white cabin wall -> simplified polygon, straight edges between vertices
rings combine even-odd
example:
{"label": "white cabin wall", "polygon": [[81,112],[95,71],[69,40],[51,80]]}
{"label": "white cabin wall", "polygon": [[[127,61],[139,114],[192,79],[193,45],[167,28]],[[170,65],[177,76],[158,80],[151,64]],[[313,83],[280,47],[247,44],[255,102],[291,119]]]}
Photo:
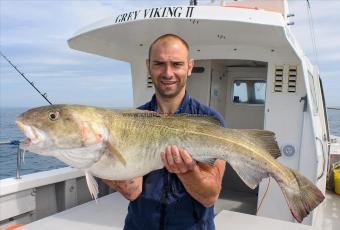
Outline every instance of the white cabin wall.
{"label": "white cabin wall", "polygon": [[[298,60],[282,60],[276,60],[268,64],[268,75],[270,78],[267,83],[265,117],[265,123],[264,128],[275,132],[278,143],[282,153],[282,156],[277,160],[286,166],[293,169],[299,170],[300,164],[300,159],[302,151],[300,144],[302,143],[303,131],[308,127],[304,127],[304,123],[305,115],[303,111],[305,102],[300,99],[306,95],[306,91],[304,79],[304,73]],[[272,180],[270,187],[262,206],[259,215],[278,219],[294,221],[293,219],[280,188],[277,183]],[[287,77],[289,65],[297,67],[296,93],[291,93],[287,92],[287,88],[283,87],[283,92],[274,92],[274,83],[275,69],[277,65],[284,65],[284,77],[283,82],[284,86],[287,85],[288,79]],[[264,180],[260,185],[259,194],[258,199],[262,199],[268,184],[268,180]],[[291,156],[286,155],[283,152],[283,147],[290,145],[294,147],[295,151]],[[273,200],[277,205],[272,204]]]}
{"label": "white cabin wall", "polygon": [[224,63],[220,61],[212,61],[211,78],[210,100],[210,102],[209,106],[217,111],[225,118],[226,116],[226,101],[228,100],[227,93],[230,87],[228,86],[227,69]]}
{"label": "white cabin wall", "polygon": [[152,95],[154,94],[154,90],[153,85],[151,88],[147,88],[148,73],[146,65],[145,56],[139,56],[141,57],[136,57],[135,61],[131,63],[132,84],[133,88],[133,107],[137,107],[144,104],[151,99]]}
{"label": "white cabin wall", "polygon": [[[304,61],[304,77],[307,87],[307,110],[305,113],[305,121],[302,144],[302,149],[300,159],[299,171],[315,184],[325,194],[327,176],[328,156],[327,130],[325,121],[324,106],[322,99],[321,87],[318,73],[315,67],[310,64],[305,58]],[[320,213],[318,208],[302,222],[306,224],[318,225],[321,217],[316,215],[324,214]]]}
{"label": "white cabin wall", "polygon": [[[308,113],[307,115],[309,123],[311,136],[308,142],[306,141],[307,145],[308,143],[312,149],[309,154],[302,155],[300,162],[310,162],[309,164],[314,163],[313,167],[314,171],[313,173],[308,170],[306,166],[307,164],[301,167],[301,172],[303,173],[325,193],[326,184],[327,168],[329,157],[328,149],[327,130],[325,122],[324,109],[322,98],[321,89],[318,72],[317,72],[315,67],[310,64],[309,62],[305,61],[304,69],[305,71],[305,81],[308,86],[307,94],[308,98]],[[312,163],[310,159],[311,158],[315,160]]]}
{"label": "white cabin wall", "polygon": [[193,73],[189,76],[187,84],[187,89],[191,97],[207,105],[209,105],[210,101],[210,96],[211,74],[211,61],[209,60],[196,60],[194,66],[199,67],[203,67],[205,72],[201,73]]}
{"label": "white cabin wall", "polygon": [[[302,135],[301,146],[299,166],[299,172],[305,176],[307,178],[314,183],[316,182],[317,174],[317,162],[318,160],[316,155],[316,151],[315,144],[312,140],[315,140],[315,138],[313,130],[312,120],[310,114],[311,114],[310,107],[308,107],[306,112],[304,112],[304,118],[303,122],[304,122]],[[310,215],[302,221],[305,224],[312,224],[312,219],[313,221],[312,215]]]}

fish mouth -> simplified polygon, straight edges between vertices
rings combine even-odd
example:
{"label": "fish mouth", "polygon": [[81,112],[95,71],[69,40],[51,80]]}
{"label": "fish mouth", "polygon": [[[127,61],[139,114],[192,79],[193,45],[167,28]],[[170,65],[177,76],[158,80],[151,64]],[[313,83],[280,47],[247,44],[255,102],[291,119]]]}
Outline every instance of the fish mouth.
{"label": "fish mouth", "polygon": [[27,125],[20,121],[16,121],[16,124],[19,129],[25,134],[26,138],[25,140],[21,142],[19,147],[24,149],[28,149],[29,148],[33,145],[36,145],[45,140],[45,136],[46,136],[43,131],[33,126]]}

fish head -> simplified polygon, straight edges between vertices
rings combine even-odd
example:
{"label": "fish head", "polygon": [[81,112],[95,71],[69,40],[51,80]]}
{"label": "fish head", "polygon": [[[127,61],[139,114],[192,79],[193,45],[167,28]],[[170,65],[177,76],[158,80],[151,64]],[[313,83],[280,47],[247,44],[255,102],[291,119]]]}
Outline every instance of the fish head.
{"label": "fish head", "polygon": [[31,109],[23,113],[16,118],[16,123],[19,128],[27,137],[24,141],[20,143],[20,148],[42,155],[47,155],[54,156],[72,166],[79,168],[85,168],[93,164],[100,155],[105,142],[107,138],[107,130],[104,125],[102,117],[96,112],[94,107],[67,105],[53,105],[51,106],[45,106]]}

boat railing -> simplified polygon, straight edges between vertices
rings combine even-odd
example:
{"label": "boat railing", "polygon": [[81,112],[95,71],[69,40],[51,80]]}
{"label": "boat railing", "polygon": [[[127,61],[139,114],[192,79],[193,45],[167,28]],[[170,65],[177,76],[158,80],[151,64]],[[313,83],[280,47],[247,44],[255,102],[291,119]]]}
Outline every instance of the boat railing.
{"label": "boat railing", "polygon": [[3,145],[16,145],[17,147],[17,157],[16,174],[16,179],[21,179],[21,166],[23,161],[24,153],[25,150],[24,150],[19,147],[20,141],[18,140],[4,140],[0,141],[0,146]]}

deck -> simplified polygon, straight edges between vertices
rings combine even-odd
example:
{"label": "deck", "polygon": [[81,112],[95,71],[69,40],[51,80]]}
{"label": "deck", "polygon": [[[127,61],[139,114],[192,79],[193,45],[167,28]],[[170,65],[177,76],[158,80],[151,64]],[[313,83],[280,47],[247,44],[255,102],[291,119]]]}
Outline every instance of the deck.
{"label": "deck", "polygon": [[[47,229],[51,230],[64,229],[76,229],[89,230],[93,229],[100,230],[104,230],[108,229],[113,230],[123,229],[125,216],[127,212],[128,201],[122,197],[119,193],[114,193],[98,199],[97,203],[93,201],[84,204],[42,219],[24,226],[22,229],[29,230],[43,230]],[[311,227],[306,225],[294,223],[257,216],[231,211],[225,210],[221,211],[215,218],[216,229],[225,229],[227,225],[229,229],[237,230],[250,229],[254,229],[303,230],[335,230],[340,224],[340,196],[333,193],[326,193],[326,202],[323,202],[321,207],[320,214],[323,215],[322,220],[318,226]]]}

